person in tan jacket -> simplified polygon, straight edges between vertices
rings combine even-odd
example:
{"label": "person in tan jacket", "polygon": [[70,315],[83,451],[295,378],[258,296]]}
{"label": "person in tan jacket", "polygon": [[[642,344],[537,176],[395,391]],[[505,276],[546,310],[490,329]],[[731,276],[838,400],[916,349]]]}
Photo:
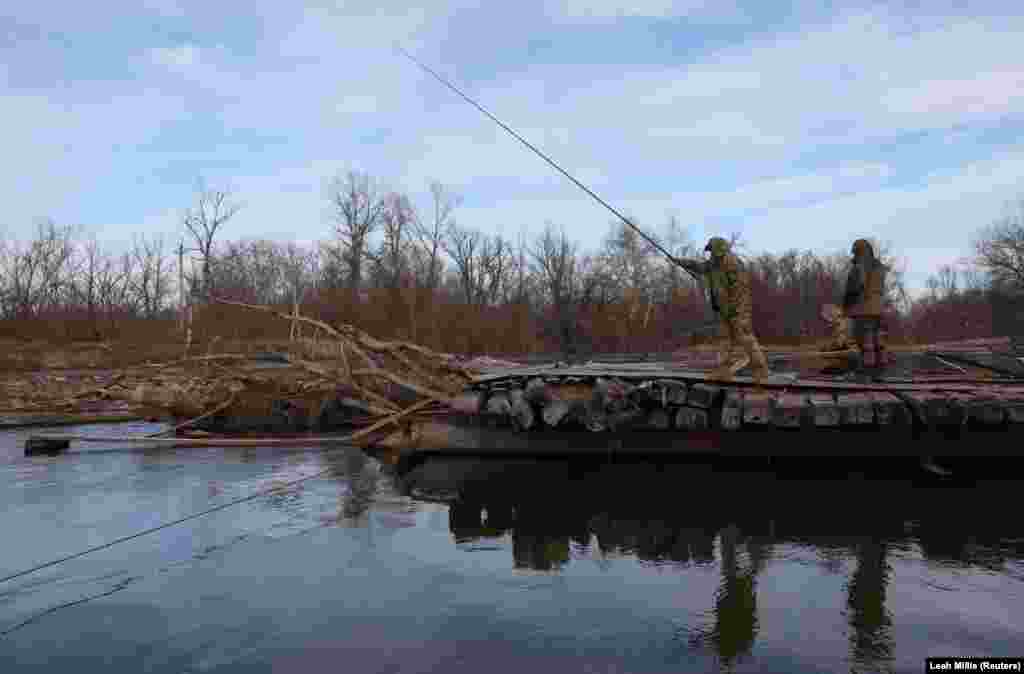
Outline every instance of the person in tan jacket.
{"label": "person in tan jacket", "polygon": [[708,260],[684,259],[677,261],[685,268],[704,279],[708,286],[712,307],[718,316],[728,341],[722,357],[722,364],[711,373],[714,379],[729,380],[741,369],[749,364],[754,381],[762,381],[770,375],[767,361],[754,333],[752,319],[752,296],[750,275],[743,262],[732,250],[728,241],[719,237],[713,237],[708,241],[705,251],[710,254]]}
{"label": "person in tan jacket", "polygon": [[880,340],[881,322],[886,276],[889,269],[879,261],[870,242],[865,239],[859,239],[853,243],[851,251],[853,257],[847,281],[843,305],[846,316],[851,320],[852,334],[860,352],[859,374],[879,378],[884,362],[883,348]]}

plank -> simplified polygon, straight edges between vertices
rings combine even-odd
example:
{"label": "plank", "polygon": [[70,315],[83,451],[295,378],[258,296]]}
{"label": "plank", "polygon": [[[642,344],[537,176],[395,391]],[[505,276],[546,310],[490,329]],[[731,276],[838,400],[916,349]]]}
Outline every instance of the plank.
{"label": "plank", "polygon": [[686,405],[707,410],[715,404],[722,389],[720,387],[702,383],[697,383],[690,386],[685,403]]}
{"label": "plank", "polygon": [[772,419],[772,400],[771,395],[765,392],[745,391],[743,397],[742,406],[743,412],[742,421],[744,426],[765,426],[770,424]]}
{"label": "plank", "polygon": [[727,431],[734,431],[740,429],[742,422],[742,392],[734,389],[726,389],[722,398],[722,406],[718,416],[718,428]]}
{"label": "plank", "polygon": [[805,405],[804,396],[796,394],[783,392],[772,395],[772,424],[779,428],[800,428],[808,416]]}
{"label": "plank", "polygon": [[872,397],[865,393],[845,393],[836,396],[836,404],[839,411],[840,425],[869,425],[875,423],[874,404]]}
{"label": "plank", "polygon": [[705,430],[709,428],[709,422],[707,410],[689,407],[680,407],[676,414],[676,427],[680,429],[684,429],[693,431],[698,430]]}
{"label": "plank", "polygon": [[31,436],[25,441],[24,450],[24,456],[30,456],[47,455],[54,456],[69,448],[71,440],[62,438],[50,438],[38,436]]}
{"label": "plank", "polygon": [[806,404],[809,410],[809,414],[811,421],[815,427],[834,427],[840,425],[840,414],[835,399],[832,395],[824,393],[811,393],[806,396]]}

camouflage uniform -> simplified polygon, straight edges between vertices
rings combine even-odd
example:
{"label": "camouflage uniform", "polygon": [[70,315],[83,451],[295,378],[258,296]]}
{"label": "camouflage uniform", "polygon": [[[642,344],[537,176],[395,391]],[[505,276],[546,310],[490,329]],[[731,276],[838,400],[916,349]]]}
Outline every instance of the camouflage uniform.
{"label": "camouflage uniform", "polygon": [[884,349],[880,340],[882,307],[885,279],[888,268],[877,259],[870,243],[864,239],[858,239],[852,246],[853,259],[847,282],[843,305],[846,315],[851,318],[853,337],[861,353],[860,368],[877,375],[884,364]]}
{"label": "camouflage uniform", "polygon": [[729,242],[714,236],[704,249],[712,254],[710,260],[685,259],[680,261],[685,268],[694,273],[703,276],[708,286],[712,307],[719,316],[722,323],[723,331],[728,338],[728,349],[723,355],[723,365],[713,373],[716,378],[729,378],[748,364],[752,364],[753,376],[758,379],[768,375],[767,362],[753,331],[752,320],[752,298],[749,272],[745,269],[741,260],[731,252]]}
{"label": "camouflage uniform", "polygon": [[848,326],[848,319],[842,308],[833,304],[827,304],[822,307],[821,313],[821,317],[829,326],[832,336],[832,340],[828,345],[827,350],[843,351],[850,348],[851,343]]}

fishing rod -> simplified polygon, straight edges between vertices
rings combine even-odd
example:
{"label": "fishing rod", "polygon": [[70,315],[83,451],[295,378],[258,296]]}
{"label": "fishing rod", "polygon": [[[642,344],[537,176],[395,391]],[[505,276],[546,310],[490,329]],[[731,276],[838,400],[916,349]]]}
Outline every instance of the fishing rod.
{"label": "fishing rod", "polygon": [[646,234],[621,213],[586,186],[558,165],[544,153],[478,103],[464,93],[436,72],[415,58],[400,45],[396,44],[395,48],[406,57],[493,121],[603,206],[617,217],[674,264],[681,268],[689,274],[696,280],[702,280],[695,273],[652,238]]}

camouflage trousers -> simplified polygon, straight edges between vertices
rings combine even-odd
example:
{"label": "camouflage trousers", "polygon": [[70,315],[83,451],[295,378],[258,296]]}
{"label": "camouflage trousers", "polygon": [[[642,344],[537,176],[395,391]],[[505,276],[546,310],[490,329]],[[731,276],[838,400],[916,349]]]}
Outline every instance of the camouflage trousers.
{"label": "camouflage trousers", "polygon": [[768,371],[767,361],[756,337],[753,332],[750,319],[739,318],[731,320],[722,320],[723,333],[727,340],[722,351],[721,368],[726,374],[734,374],[739,370],[751,364],[754,376],[762,376],[767,375]]}
{"label": "camouflage trousers", "polygon": [[880,318],[852,318],[851,322],[853,337],[861,354],[861,365],[866,368],[878,368],[884,365],[884,349],[880,338],[881,322]]}

